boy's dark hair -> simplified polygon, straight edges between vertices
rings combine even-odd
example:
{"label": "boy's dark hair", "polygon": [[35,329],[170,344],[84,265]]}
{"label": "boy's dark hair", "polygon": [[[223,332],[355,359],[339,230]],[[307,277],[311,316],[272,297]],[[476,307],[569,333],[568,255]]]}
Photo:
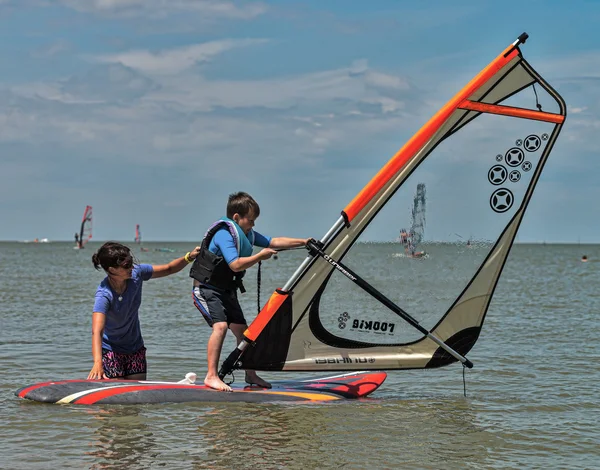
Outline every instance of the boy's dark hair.
{"label": "boy's dark hair", "polygon": [[258,204],[248,193],[242,192],[238,192],[229,195],[226,214],[228,218],[232,218],[237,212],[242,218],[252,214],[256,219],[260,214],[260,209]]}
{"label": "boy's dark hair", "polygon": [[99,270],[101,266],[107,273],[109,268],[117,268],[121,267],[127,269],[131,268],[136,262],[129,248],[121,243],[109,241],[105,243],[99,248],[97,252],[93,254],[92,259],[95,269]]}

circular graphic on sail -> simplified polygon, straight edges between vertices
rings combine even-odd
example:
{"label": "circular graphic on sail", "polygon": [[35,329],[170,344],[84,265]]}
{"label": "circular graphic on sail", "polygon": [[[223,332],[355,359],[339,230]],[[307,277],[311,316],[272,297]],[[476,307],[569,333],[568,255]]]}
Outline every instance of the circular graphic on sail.
{"label": "circular graphic on sail", "polygon": [[521,146],[523,142],[521,139],[517,139],[515,143],[517,147],[518,146]]}
{"label": "circular graphic on sail", "polygon": [[506,162],[509,166],[514,167],[519,166],[523,162],[524,158],[524,154],[523,150],[519,149],[520,148],[513,147],[506,152],[505,157]]}
{"label": "circular graphic on sail", "polygon": [[522,165],[522,170],[526,172],[530,171],[532,167],[532,165],[530,161],[524,161]]}
{"label": "circular graphic on sail", "polygon": [[346,327],[346,323],[349,318],[349,314],[347,312],[343,312],[338,318],[338,325],[339,329],[345,329]]}
{"label": "circular graphic on sail", "polygon": [[514,201],[514,197],[511,191],[505,188],[501,188],[493,192],[490,199],[490,205],[493,210],[498,213],[502,213],[508,211],[512,206]]}
{"label": "circular graphic on sail", "polygon": [[530,135],[525,139],[524,144],[525,149],[529,152],[534,152],[538,150],[540,148],[541,144],[541,139],[536,135]]}
{"label": "circular graphic on sail", "polygon": [[497,160],[495,161],[501,162],[503,159],[503,155],[501,154],[497,154],[495,158]]}
{"label": "circular graphic on sail", "polygon": [[521,175],[519,171],[517,170],[513,170],[509,175],[509,180],[512,182],[517,182],[521,179]]}
{"label": "circular graphic on sail", "polygon": [[549,136],[547,133],[543,133],[545,134],[542,134],[542,140],[544,141],[548,140]]}
{"label": "circular graphic on sail", "polygon": [[506,180],[507,176],[507,171],[504,166],[500,165],[495,165],[488,171],[488,179],[491,184],[496,185],[500,185]]}

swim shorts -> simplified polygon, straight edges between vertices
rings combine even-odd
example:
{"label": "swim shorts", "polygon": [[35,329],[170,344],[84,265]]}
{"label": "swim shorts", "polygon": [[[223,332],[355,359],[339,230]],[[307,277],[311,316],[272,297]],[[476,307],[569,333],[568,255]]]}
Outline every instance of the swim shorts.
{"label": "swim shorts", "polygon": [[124,377],[135,374],[144,374],[147,372],[146,349],[144,346],[136,352],[130,354],[124,353],[118,353],[105,349],[102,350],[103,367],[105,373],[108,378],[117,378]]}
{"label": "swim shorts", "polygon": [[227,324],[246,324],[242,309],[238,301],[236,291],[221,291],[203,286],[193,287],[193,298],[194,304],[208,324],[211,328],[215,322],[227,322]]}

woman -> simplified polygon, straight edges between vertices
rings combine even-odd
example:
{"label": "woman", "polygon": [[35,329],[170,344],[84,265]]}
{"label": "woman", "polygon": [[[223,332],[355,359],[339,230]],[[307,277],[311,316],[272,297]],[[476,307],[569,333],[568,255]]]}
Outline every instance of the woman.
{"label": "woman", "polygon": [[98,270],[102,267],[107,274],[96,291],[92,322],[92,349],[94,365],[87,379],[106,379],[145,380],[147,371],[146,350],[141,333],[138,311],[141,303],[143,281],[167,276],[179,272],[196,258],[201,248],[197,246],[193,251],[164,265],[136,264],[131,252],[127,246],[116,242],[106,242],[92,257],[93,266]]}

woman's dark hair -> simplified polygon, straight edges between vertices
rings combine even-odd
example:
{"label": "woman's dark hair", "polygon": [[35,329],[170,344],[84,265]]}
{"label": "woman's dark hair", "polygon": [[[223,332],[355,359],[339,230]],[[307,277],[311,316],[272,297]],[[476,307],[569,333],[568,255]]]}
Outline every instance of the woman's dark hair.
{"label": "woman's dark hair", "polygon": [[228,201],[226,214],[228,218],[233,218],[234,214],[238,213],[241,217],[245,217],[251,214],[256,218],[260,215],[260,209],[258,204],[248,193],[242,192],[238,192],[236,193],[230,194]]}
{"label": "woman's dark hair", "polygon": [[96,270],[99,270],[101,266],[106,272],[110,268],[121,268],[128,269],[132,267],[136,261],[133,256],[130,249],[121,243],[109,241],[109,242],[104,243],[92,257],[92,261]]}

